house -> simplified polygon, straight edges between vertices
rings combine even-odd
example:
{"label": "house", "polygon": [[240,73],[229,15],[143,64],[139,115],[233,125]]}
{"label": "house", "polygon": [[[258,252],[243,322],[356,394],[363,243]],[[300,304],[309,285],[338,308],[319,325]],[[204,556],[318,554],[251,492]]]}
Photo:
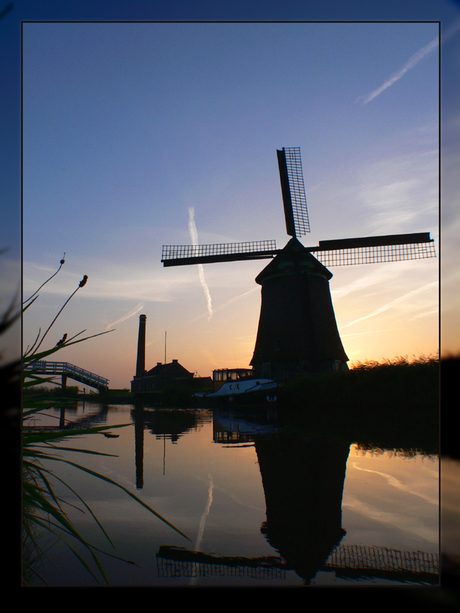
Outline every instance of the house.
{"label": "house", "polygon": [[145,355],[146,315],[142,314],[139,321],[139,328],[136,373],[131,383],[131,392],[145,392],[160,391],[173,384],[185,384],[196,387],[203,386],[211,387],[211,380],[209,377],[205,378],[194,377],[194,373],[190,372],[179,363],[177,359],[173,359],[171,363],[164,363],[158,362],[155,367],[147,371],[145,368]]}
{"label": "house", "polygon": [[156,366],[150,370],[142,373],[136,374],[131,383],[131,392],[137,392],[158,391],[162,390],[173,383],[190,381],[194,375],[186,369],[179,363],[177,359],[173,359],[171,363],[164,364],[159,361]]}

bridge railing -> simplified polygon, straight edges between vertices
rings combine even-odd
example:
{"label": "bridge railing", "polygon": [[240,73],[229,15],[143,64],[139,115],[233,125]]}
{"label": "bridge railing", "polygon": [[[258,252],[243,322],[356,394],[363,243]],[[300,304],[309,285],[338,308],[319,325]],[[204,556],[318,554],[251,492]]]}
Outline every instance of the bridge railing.
{"label": "bridge railing", "polygon": [[89,384],[95,384],[96,387],[108,387],[109,380],[92,372],[67,362],[50,362],[42,360],[38,360],[26,368],[27,371],[43,374],[65,374],[77,379],[81,379]]}

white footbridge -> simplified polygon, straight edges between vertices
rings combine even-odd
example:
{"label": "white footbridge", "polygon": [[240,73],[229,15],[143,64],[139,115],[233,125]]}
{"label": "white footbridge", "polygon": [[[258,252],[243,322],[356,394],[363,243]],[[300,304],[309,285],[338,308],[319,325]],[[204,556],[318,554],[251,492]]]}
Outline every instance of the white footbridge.
{"label": "white footbridge", "polygon": [[74,365],[67,362],[55,362],[40,360],[25,368],[25,372],[37,375],[60,375],[62,387],[66,388],[67,378],[70,378],[76,381],[97,389],[99,392],[108,390],[109,379],[103,377],[94,373]]}

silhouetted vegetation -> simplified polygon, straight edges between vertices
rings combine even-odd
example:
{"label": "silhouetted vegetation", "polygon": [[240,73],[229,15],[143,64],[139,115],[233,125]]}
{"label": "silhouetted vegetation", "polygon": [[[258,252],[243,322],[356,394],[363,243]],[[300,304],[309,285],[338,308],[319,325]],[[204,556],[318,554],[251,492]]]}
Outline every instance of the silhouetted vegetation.
{"label": "silhouetted vegetation", "polygon": [[385,448],[385,441],[392,440],[391,446],[404,448],[421,446],[437,453],[439,430],[439,378],[440,370],[438,357],[422,357],[410,361],[404,356],[391,361],[358,363],[347,372],[337,374],[301,377],[286,386],[283,402],[283,410],[288,417],[311,428],[325,428],[340,431],[343,435],[357,439],[363,435],[370,444]]}
{"label": "silhouetted vegetation", "polygon": [[456,426],[455,409],[452,400],[458,396],[458,385],[460,370],[460,355],[446,355],[441,360],[441,394],[444,401],[443,409],[441,413],[442,447],[442,455],[457,459],[460,459],[460,447],[458,443],[458,434]]}
{"label": "silhouetted vegetation", "polygon": [[41,387],[37,387],[30,390],[29,389],[25,389],[23,394],[25,399],[32,397],[37,400],[51,398],[49,399],[64,398],[75,398],[79,396],[79,391],[78,386],[67,386],[63,388],[59,385],[60,386],[52,387],[45,386]]}
{"label": "silhouetted vegetation", "polygon": [[[45,407],[47,397],[53,398],[53,405],[74,403],[78,395],[78,388],[42,389],[44,382],[54,384],[53,377],[42,378],[31,368],[37,362],[68,346],[85,341],[105,333],[97,334],[75,340],[83,331],[70,338],[65,334],[53,348],[38,351],[59,316],[78,290],[86,285],[88,277],[84,275],[83,279],[65,302],[43,335],[40,328],[33,344],[27,347],[22,356],[23,374],[23,412],[22,461],[22,539],[23,543],[22,572],[23,583],[28,584],[38,580],[46,584],[46,580],[38,572],[37,561],[46,556],[42,541],[44,536],[58,539],[65,544],[98,583],[102,580],[108,584],[108,578],[99,558],[100,553],[116,557],[111,553],[103,551],[86,540],[69,518],[66,510],[68,505],[90,513],[112,547],[112,541],[87,504],[69,484],[63,480],[51,468],[53,462],[66,464],[120,489],[164,523],[186,538],[184,534],[125,487],[101,473],[93,471],[81,464],[71,461],[70,455],[80,453],[104,456],[108,454],[69,447],[61,448],[58,443],[70,437],[99,433],[109,429],[123,427],[124,424],[77,429],[55,431],[51,428],[36,431],[34,420]],[[26,312],[39,296],[39,291],[58,274],[65,262],[63,257],[56,272],[50,277],[23,303],[22,312]],[[54,490],[57,483],[67,488],[74,497],[75,504],[59,497]],[[78,553],[78,546],[83,547],[83,554]],[[66,453],[62,458],[59,452],[64,449]],[[12,321],[12,316],[7,314],[8,321]]]}

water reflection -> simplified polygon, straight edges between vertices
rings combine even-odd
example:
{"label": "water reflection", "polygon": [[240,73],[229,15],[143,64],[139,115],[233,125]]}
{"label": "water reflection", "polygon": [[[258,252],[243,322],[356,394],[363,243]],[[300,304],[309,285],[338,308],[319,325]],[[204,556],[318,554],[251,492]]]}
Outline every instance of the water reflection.
{"label": "water reflection", "polygon": [[[77,409],[57,410],[52,422],[62,429],[86,425],[127,423],[127,411],[134,425],[133,430],[118,430],[112,446],[103,436],[101,452],[109,449],[127,460],[118,467],[120,477],[131,481],[148,504],[155,497],[154,506],[165,503],[159,510],[169,518],[176,505],[181,510],[180,523],[188,522],[187,531],[191,534],[202,518],[204,495],[203,482],[212,470],[215,478],[214,505],[204,539],[200,537],[188,549],[178,546],[183,542],[154,527],[149,539],[137,539],[130,510],[124,516],[117,502],[117,514],[110,510],[111,501],[101,498],[109,520],[119,514],[117,529],[124,533],[130,556],[143,558],[146,569],[156,559],[156,583],[169,585],[203,583],[225,585],[236,581],[253,585],[263,579],[269,584],[333,584],[340,580],[434,584],[438,583],[438,556],[434,553],[436,534],[436,511],[433,473],[424,490],[423,475],[431,466],[420,467],[413,452],[414,438],[408,438],[407,453],[416,460],[405,466],[370,453],[358,455],[356,443],[365,451],[373,438],[310,430],[277,415],[275,411],[200,409],[180,410],[141,406],[81,406]],[[157,468],[161,470],[161,448],[156,443],[152,446],[153,438],[163,445],[163,478],[159,481]],[[140,582],[151,584],[152,579],[147,570]],[[169,444],[168,460],[174,469],[167,472],[166,453]],[[126,573],[118,581],[126,581]]]}
{"label": "water reflection", "polygon": [[[136,405],[131,414],[135,425],[136,487],[142,489],[144,481],[144,436],[146,431],[165,441],[176,442],[183,436],[199,427],[203,420],[212,418],[214,443],[224,447],[255,446],[266,504],[266,519],[259,529],[274,550],[274,555],[257,558],[226,556],[165,545],[160,546],[157,553],[158,576],[163,577],[193,577],[216,574],[272,578],[280,578],[288,571],[293,571],[308,585],[320,571],[333,572],[336,577],[356,578],[361,577],[380,577],[390,581],[424,583],[433,584],[438,582],[438,558],[436,554],[402,551],[381,547],[341,546],[346,531],[342,525],[342,503],[347,466],[352,440],[332,436],[309,435],[305,430],[286,424],[280,426],[275,412],[253,413],[216,409],[212,411],[190,410],[147,409]],[[164,451],[163,462],[164,472],[166,456]]]}
{"label": "water reflection", "polygon": [[266,521],[261,529],[272,546],[279,551],[288,566],[308,583],[323,566],[332,551],[340,542],[346,531],[342,527],[342,511],[341,507],[347,460],[350,446],[349,442],[337,441],[333,442],[318,438],[308,438],[302,434],[291,433],[272,439],[256,436],[255,445],[260,467],[266,503]]}
{"label": "water reflection", "polygon": [[[168,439],[173,443],[188,432],[198,427],[199,423],[203,419],[202,411],[190,410],[183,409],[179,410],[171,409],[158,409],[150,410],[139,404],[134,406],[131,416],[134,422],[135,428],[135,453],[136,475],[136,488],[139,490],[143,488],[144,480],[144,431],[146,430],[157,437],[163,439],[164,445]],[[164,446],[163,465],[163,475],[165,471],[166,454]]]}
{"label": "water reflection", "polygon": [[49,411],[39,413],[34,417],[29,418],[27,424],[30,428],[36,426],[62,430],[90,427],[93,425],[101,425],[107,422],[109,407],[106,405],[97,405],[91,404],[88,411],[85,402],[79,403],[75,400],[67,400],[61,405],[51,406]]}

